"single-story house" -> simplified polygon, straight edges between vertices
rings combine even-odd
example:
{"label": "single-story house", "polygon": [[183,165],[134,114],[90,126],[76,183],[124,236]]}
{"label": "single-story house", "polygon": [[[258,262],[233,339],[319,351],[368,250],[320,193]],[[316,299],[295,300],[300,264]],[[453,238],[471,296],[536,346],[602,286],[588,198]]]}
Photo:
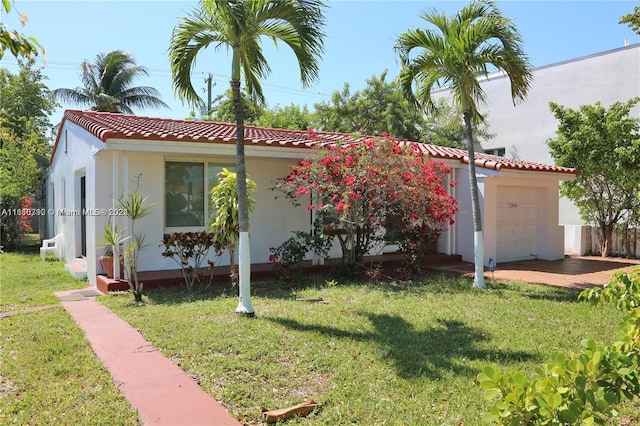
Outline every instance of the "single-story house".
{"label": "single-story house", "polygon": [[[156,205],[151,213],[136,224],[136,233],[145,234],[148,245],[139,258],[139,271],[177,270],[176,262],[161,255],[160,241],[169,232],[205,230],[208,213],[208,191],[217,181],[217,174],[224,167],[233,169],[235,165],[235,124],[168,119],[74,110],[67,110],[64,115],[56,139],[46,181],[50,236],[61,234],[62,254],[67,263],[78,257],[86,257],[88,279],[95,287],[97,275],[103,272],[98,259],[103,250],[99,245],[105,224],[114,219],[125,225],[126,218],[118,216],[116,201],[137,189]],[[564,231],[558,224],[558,183],[575,177],[576,170],[478,153],[475,159],[484,227],[485,265],[492,257],[497,263],[528,259],[559,259],[564,257]],[[250,218],[252,264],[268,264],[271,247],[277,246],[290,237],[292,231],[311,230],[311,211],[294,206],[271,190],[275,180],[288,174],[288,165],[311,155],[317,146],[344,140],[358,142],[361,137],[320,131],[312,137],[308,132],[245,126],[245,151],[248,176],[257,183],[256,206]],[[473,226],[468,175],[468,158],[465,150],[421,144],[424,154],[449,166],[451,171],[449,178],[459,183],[450,189],[460,204],[454,227],[442,235],[437,245],[438,253],[458,254],[466,261],[473,261]],[[339,247],[335,247],[330,256],[340,257]],[[229,261],[224,255],[221,265]]]}

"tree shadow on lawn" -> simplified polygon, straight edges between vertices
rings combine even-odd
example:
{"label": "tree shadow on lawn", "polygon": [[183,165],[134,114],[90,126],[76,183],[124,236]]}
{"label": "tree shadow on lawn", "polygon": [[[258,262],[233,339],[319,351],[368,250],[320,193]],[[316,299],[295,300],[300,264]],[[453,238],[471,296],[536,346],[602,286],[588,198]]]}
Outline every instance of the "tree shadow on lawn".
{"label": "tree shadow on lawn", "polygon": [[416,330],[414,326],[401,317],[386,314],[360,313],[371,321],[375,331],[367,332],[349,331],[336,327],[314,324],[306,324],[296,320],[280,318],[264,318],[291,330],[323,334],[332,338],[345,339],[367,343],[374,343],[387,350],[384,357],[392,363],[398,375],[406,379],[425,377],[433,380],[440,379],[449,371],[459,376],[475,377],[481,370],[470,365],[469,361],[504,362],[538,361],[542,359],[537,353],[479,348],[480,344],[490,340],[480,328],[473,327],[458,320],[437,320],[438,325],[425,330]]}
{"label": "tree shadow on lawn", "polygon": [[569,288],[556,287],[545,284],[533,284],[514,281],[492,281],[487,283],[488,290],[503,296],[508,292],[516,292],[519,296],[529,298],[535,300],[544,300],[558,302],[568,302],[575,303],[579,302],[578,297],[580,290]]}
{"label": "tree shadow on lawn", "polygon": [[[237,286],[233,286],[229,284],[213,284],[208,286],[196,285],[190,292],[184,285],[176,287],[162,287],[146,290],[143,295],[155,304],[175,305],[187,303],[210,300],[221,298],[238,298],[239,294],[239,290]],[[282,283],[277,281],[253,283],[251,285],[251,292],[252,296],[272,299],[293,300],[297,298],[297,292],[306,288],[319,288],[324,285],[324,281],[318,279],[304,283]]]}

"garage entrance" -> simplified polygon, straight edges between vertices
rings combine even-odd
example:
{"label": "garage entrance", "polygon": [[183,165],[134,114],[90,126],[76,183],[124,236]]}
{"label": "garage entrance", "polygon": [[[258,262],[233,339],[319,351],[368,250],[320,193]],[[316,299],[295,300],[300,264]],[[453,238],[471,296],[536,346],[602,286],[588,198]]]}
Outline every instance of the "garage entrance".
{"label": "garage entrance", "polygon": [[519,260],[528,260],[536,258],[538,254],[538,188],[507,186],[498,186],[497,227],[497,246],[496,261],[501,263]]}

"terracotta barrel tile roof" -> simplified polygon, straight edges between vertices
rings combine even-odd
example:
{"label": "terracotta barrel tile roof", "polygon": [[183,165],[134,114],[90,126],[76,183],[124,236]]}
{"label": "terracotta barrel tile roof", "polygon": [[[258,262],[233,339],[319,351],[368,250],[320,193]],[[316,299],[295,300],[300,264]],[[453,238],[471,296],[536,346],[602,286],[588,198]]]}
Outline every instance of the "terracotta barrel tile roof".
{"label": "terracotta barrel tile roof", "polygon": [[[110,139],[174,141],[212,143],[235,143],[236,124],[187,120],[168,119],[100,112],[72,110],[66,110],[63,117],[63,124],[67,120],[79,125],[105,143]],[[279,147],[312,148],[339,143],[357,143],[371,136],[350,135],[334,132],[316,132],[267,128],[246,125],[245,130],[245,144]],[[508,169],[577,174],[575,169],[537,163],[480,153],[476,153],[475,158],[476,166],[494,170]],[[413,144],[431,158],[457,160],[463,163],[469,163],[467,150],[413,142],[404,140],[397,140],[401,144]],[[59,132],[52,158],[55,153],[61,131]]]}

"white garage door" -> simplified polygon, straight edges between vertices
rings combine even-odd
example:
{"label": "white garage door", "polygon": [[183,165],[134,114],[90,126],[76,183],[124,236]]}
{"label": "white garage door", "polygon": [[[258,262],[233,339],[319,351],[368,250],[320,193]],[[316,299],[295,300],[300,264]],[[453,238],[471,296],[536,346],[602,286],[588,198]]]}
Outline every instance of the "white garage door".
{"label": "white garage door", "polygon": [[538,230],[538,222],[537,189],[525,187],[498,186],[497,231],[498,232],[496,262],[504,262],[532,259],[537,256]]}

